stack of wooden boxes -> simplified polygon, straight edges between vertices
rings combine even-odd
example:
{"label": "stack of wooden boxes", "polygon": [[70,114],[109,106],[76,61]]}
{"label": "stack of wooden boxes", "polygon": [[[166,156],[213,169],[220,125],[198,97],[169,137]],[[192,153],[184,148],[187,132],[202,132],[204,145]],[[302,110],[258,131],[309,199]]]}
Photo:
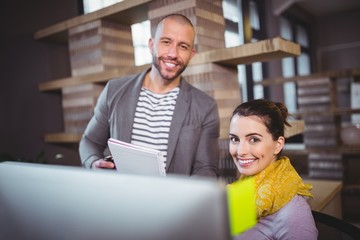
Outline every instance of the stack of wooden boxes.
{"label": "stack of wooden boxes", "polygon": [[342,154],[338,151],[339,141],[339,117],[333,113],[337,107],[336,82],[331,80],[329,77],[321,77],[297,82],[298,90],[298,97],[299,111],[303,116],[306,127],[304,134],[304,141],[307,151],[308,149],[309,171],[309,176],[313,178],[342,179],[343,173]]}
{"label": "stack of wooden boxes", "polygon": [[[72,76],[82,76],[102,72],[116,68],[127,67],[134,66],[134,49],[132,44],[131,27],[101,19],[75,27],[69,30],[69,51]],[[62,88],[62,102],[65,132],[70,133],[83,133],[92,115],[97,99],[103,88],[103,85],[90,83],[88,84],[80,85]]]}

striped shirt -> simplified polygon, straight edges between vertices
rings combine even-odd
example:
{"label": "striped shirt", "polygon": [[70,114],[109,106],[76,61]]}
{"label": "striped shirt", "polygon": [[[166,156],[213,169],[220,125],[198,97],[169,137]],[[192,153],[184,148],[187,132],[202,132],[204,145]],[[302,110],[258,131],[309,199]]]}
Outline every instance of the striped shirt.
{"label": "striped shirt", "polygon": [[160,94],[154,93],[144,88],[141,89],[140,95],[137,104],[133,126],[132,131],[131,143],[137,145],[159,150],[161,151],[166,162],[167,153],[169,132],[173,114],[175,108],[176,100],[180,90],[179,87],[177,87],[165,94]]}

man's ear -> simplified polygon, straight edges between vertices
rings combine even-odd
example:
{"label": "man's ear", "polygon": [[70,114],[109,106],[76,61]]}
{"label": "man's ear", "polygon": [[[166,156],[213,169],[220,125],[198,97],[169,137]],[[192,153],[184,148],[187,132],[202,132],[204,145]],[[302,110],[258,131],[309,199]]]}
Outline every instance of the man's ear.
{"label": "man's ear", "polygon": [[285,138],[282,136],[281,136],[276,140],[276,144],[275,142],[276,146],[275,147],[274,154],[276,155],[283,149],[285,142]]}
{"label": "man's ear", "polygon": [[150,50],[150,53],[154,52],[153,51],[153,39],[151,38],[149,38],[148,42],[148,46]]}
{"label": "man's ear", "polygon": [[191,58],[197,53],[195,48],[192,48],[191,54]]}

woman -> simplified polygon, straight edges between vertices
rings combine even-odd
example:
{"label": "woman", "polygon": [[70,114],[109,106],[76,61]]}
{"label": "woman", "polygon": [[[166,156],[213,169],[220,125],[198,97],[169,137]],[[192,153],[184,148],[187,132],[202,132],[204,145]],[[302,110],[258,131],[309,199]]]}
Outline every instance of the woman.
{"label": "woman", "polygon": [[301,178],[291,164],[289,158],[280,156],[280,154],[285,142],[284,134],[285,126],[291,126],[287,121],[288,113],[287,109],[284,104],[261,99],[242,103],[234,110],[230,124],[230,140],[229,147],[230,153],[240,173],[240,177],[238,181],[248,178],[253,177],[255,181],[255,193],[256,207],[258,222],[254,227],[235,237],[236,240],[243,239],[303,239],[317,239],[317,231],[311,211],[305,197],[312,197],[311,191],[311,186],[304,184]]}

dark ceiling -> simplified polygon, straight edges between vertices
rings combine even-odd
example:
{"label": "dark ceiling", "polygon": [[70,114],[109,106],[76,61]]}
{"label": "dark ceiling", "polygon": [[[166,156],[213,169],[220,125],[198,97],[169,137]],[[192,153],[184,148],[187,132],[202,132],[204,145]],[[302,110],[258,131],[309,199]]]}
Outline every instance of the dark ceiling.
{"label": "dark ceiling", "polygon": [[360,0],[303,0],[301,1],[296,1],[295,5],[296,5],[300,7],[315,16],[318,17],[329,15],[339,12],[345,11],[357,8],[360,8]]}

